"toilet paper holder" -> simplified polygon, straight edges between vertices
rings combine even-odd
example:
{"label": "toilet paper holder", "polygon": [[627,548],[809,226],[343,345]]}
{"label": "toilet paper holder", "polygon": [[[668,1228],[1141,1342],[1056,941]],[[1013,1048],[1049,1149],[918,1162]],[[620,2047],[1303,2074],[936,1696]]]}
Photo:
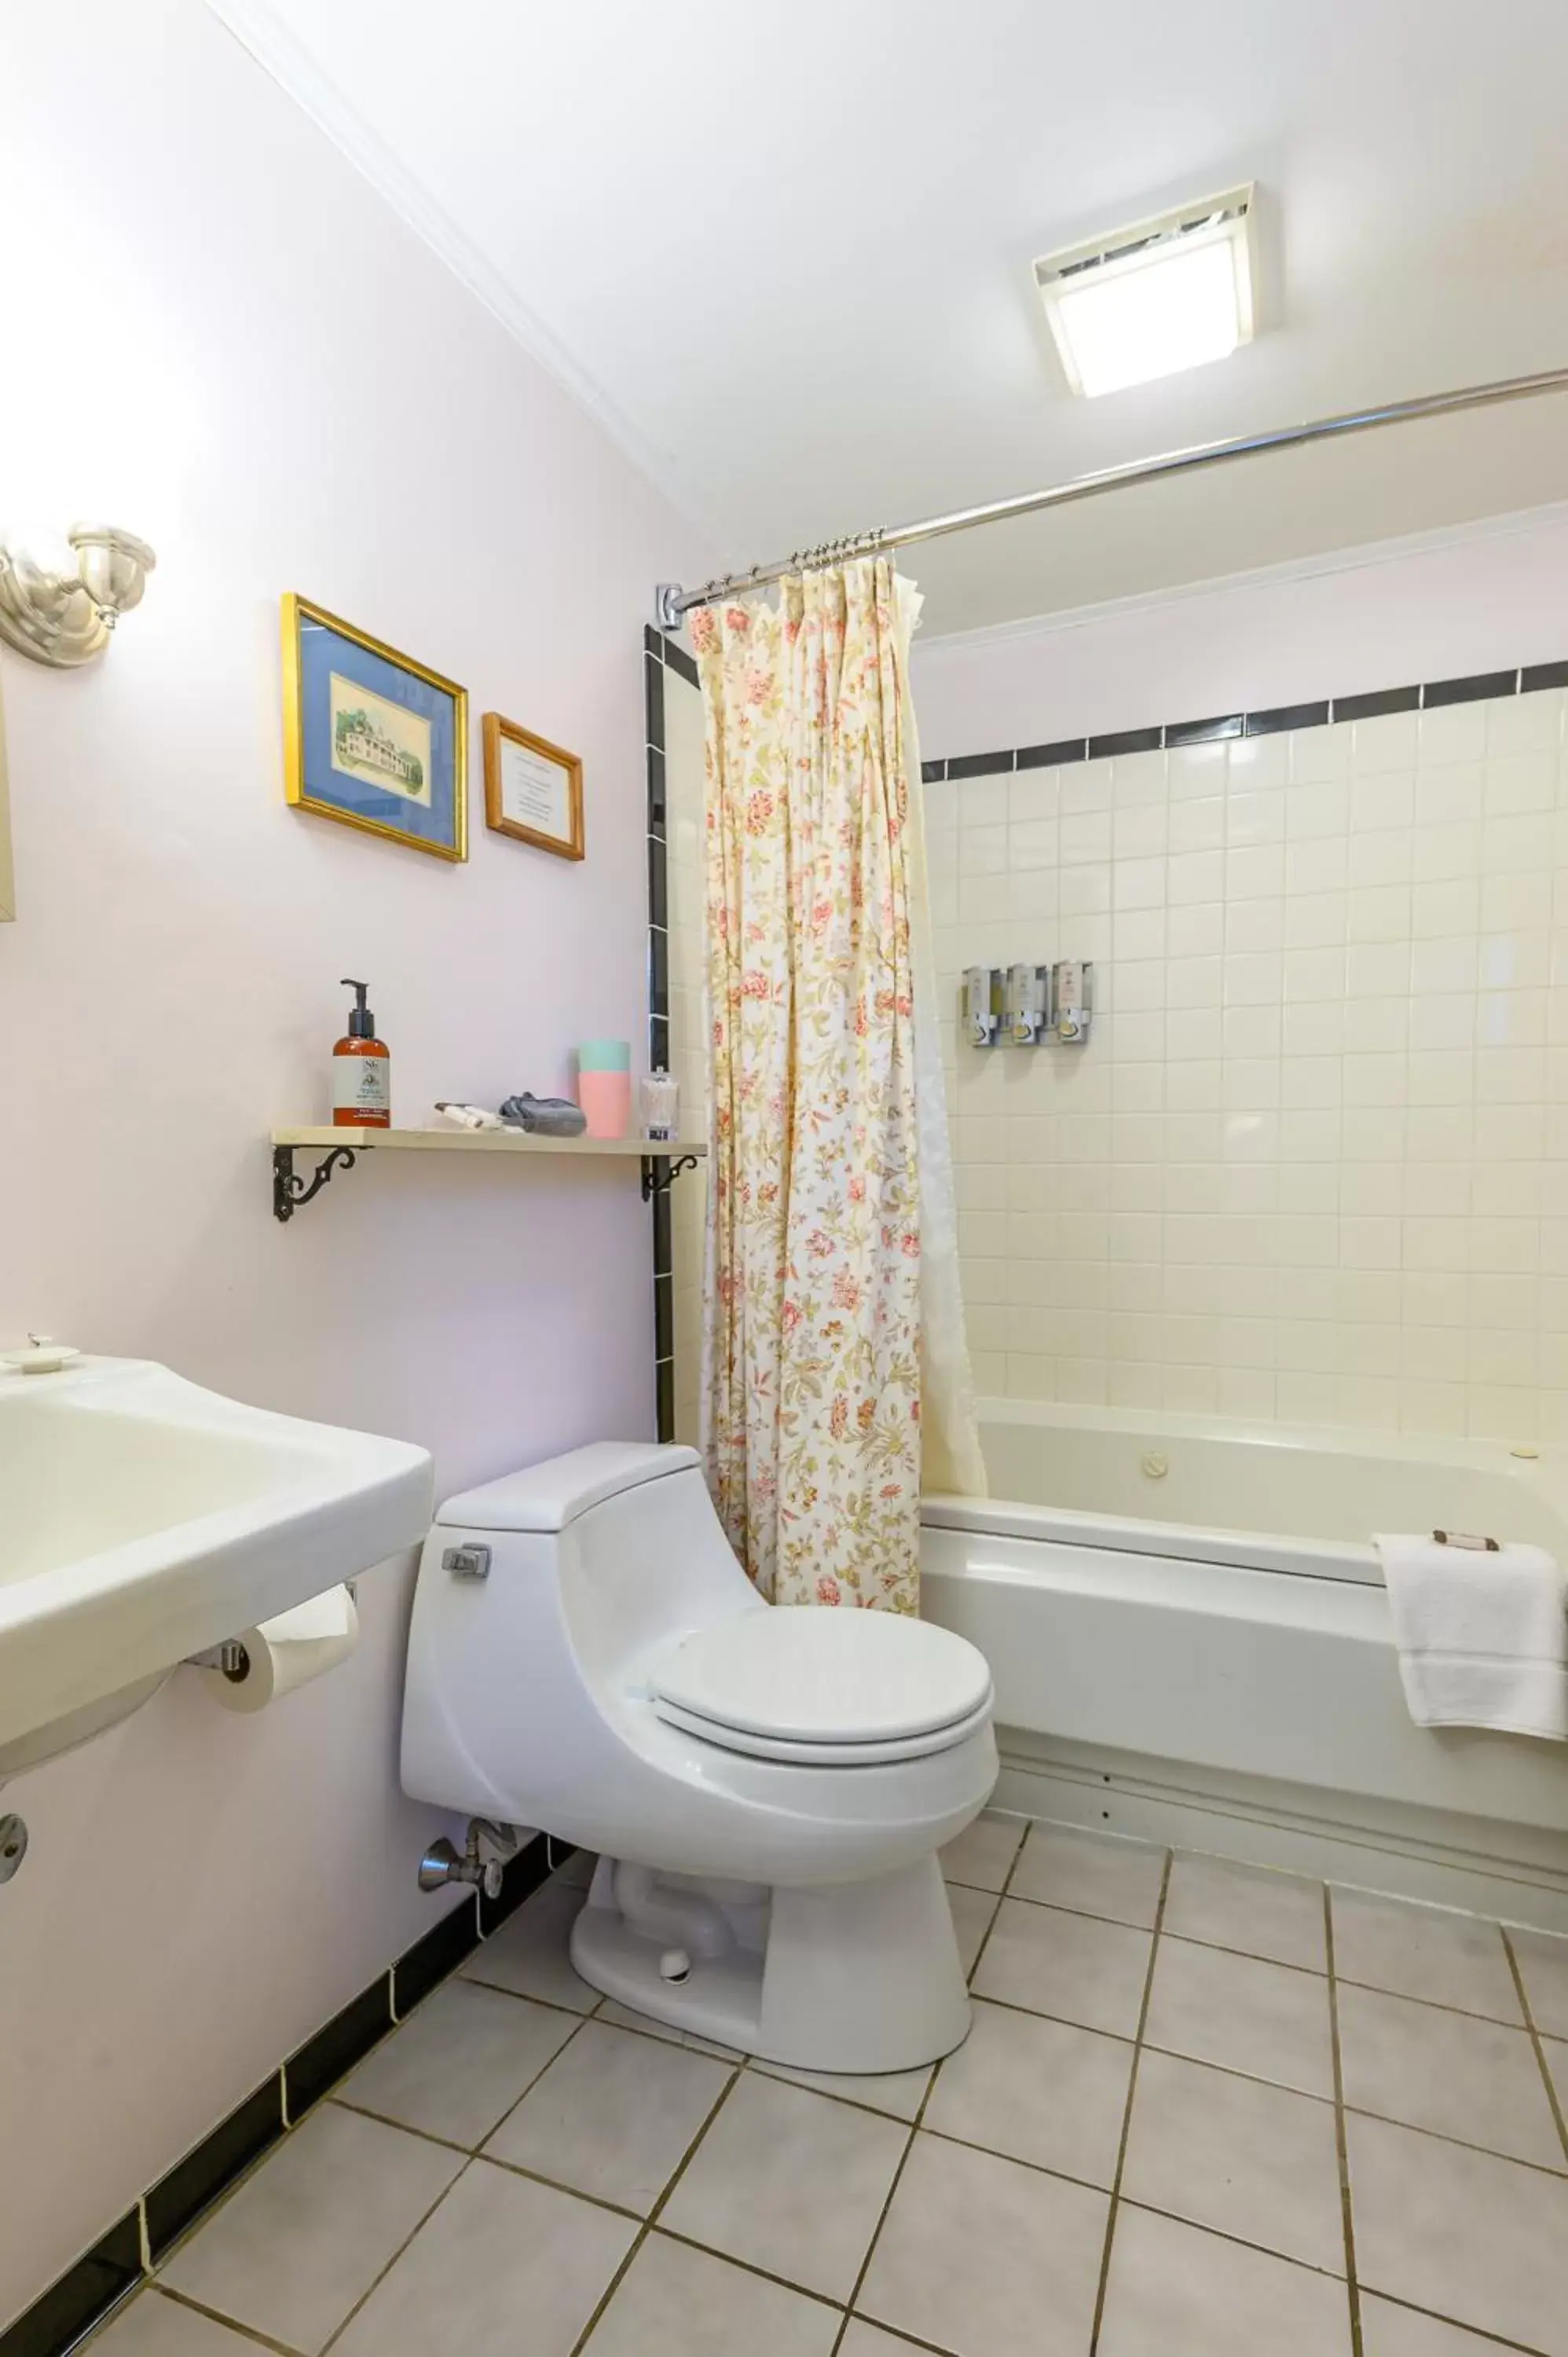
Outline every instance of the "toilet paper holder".
{"label": "toilet paper holder", "polygon": [[232,1682],[242,1681],[250,1672],[250,1656],[244,1644],[240,1640],[230,1640],[184,1657],[182,1665],[217,1671]]}

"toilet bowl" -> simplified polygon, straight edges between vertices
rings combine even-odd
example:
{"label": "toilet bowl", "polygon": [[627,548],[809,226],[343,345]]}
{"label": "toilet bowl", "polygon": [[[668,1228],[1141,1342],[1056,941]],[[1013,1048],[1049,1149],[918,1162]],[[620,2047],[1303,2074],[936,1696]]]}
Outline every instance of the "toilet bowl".
{"label": "toilet bowl", "polygon": [[900,1615],[768,1607],[746,1579],[714,1515],[695,1451],[679,1446],[595,1444],[453,1498],[440,1509],[423,1552],[411,1628],[402,1741],[402,1782],[410,1795],[471,1814],[540,1827],[600,1854],[589,1896],[573,1931],[572,1960],[587,1983],[654,2018],[786,2064],[832,2072],[877,2072],[917,2067],[951,2050],[967,2034],[970,2007],[937,1853],[979,1813],[997,1776],[989,1667],[976,1649],[950,1632]]}

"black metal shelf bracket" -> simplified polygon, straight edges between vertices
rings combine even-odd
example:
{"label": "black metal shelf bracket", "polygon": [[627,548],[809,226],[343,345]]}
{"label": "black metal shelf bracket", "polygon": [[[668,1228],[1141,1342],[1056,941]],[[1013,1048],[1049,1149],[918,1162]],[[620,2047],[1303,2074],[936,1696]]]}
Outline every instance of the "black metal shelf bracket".
{"label": "black metal shelf bracket", "polygon": [[274,1217],[281,1222],[288,1222],[295,1211],[311,1201],[333,1176],[336,1168],[350,1169],[356,1162],[356,1151],[346,1146],[335,1146],[327,1151],[308,1180],[295,1173],[293,1146],[274,1146],[273,1157],[274,1181],[273,1204]]}
{"label": "black metal shelf bracket", "polygon": [[658,1194],[667,1192],[676,1178],[684,1170],[700,1168],[701,1157],[694,1155],[683,1155],[668,1160],[662,1178],[659,1174],[660,1163],[657,1157],[644,1157],[641,1163],[641,1196],[645,1202],[650,1201]]}

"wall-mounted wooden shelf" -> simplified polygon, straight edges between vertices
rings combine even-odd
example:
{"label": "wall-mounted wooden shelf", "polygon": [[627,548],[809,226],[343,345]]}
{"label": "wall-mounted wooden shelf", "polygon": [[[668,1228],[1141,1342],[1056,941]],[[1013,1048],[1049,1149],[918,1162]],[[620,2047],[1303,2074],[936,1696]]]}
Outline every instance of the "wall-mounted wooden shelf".
{"label": "wall-mounted wooden shelf", "polygon": [[[333,1125],[279,1126],[272,1131],[274,1217],[285,1222],[317,1194],[338,1168],[351,1168],[359,1153],[370,1151],[412,1151],[488,1155],[500,1158],[553,1156],[558,1158],[638,1160],[641,1164],[643,1200],[669,1185],[682,1168],[694,1168],[706,1152],[706,1145],[690,1140],[660,1141],[631,1135],[618,1139],[553,1136],[515,1130],[412,1129]],[[315,1152],[322,1156],[309,1179],[295,1175],[294,1162],[295,1151]]]}

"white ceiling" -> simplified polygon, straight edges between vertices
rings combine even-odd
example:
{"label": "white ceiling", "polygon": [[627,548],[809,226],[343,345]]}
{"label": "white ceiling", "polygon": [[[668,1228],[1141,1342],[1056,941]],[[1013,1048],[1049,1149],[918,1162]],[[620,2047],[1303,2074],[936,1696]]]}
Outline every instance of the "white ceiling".
{"label": "white ceiling", "polygon": [[[1069,9],[1055,0],[800,0],[786,6],[662,0],[211,0],[220,14],[532,348],[573,384],[736,565],[836,533],[1006,495],[1156,450],[1568,361],[1568,6],[1547,0],[1131,0]],[[906,563],[928,592],[927,630],[959,630],[1431,528],[1568,496],[1568,394],[1240,466],[921,547]],[[1030,284],[1034,254],[1247,178],[1258,180],[1264,243],[1261,330],[1253,345],[1214,367],[1087,404],[1066,393]]]}

